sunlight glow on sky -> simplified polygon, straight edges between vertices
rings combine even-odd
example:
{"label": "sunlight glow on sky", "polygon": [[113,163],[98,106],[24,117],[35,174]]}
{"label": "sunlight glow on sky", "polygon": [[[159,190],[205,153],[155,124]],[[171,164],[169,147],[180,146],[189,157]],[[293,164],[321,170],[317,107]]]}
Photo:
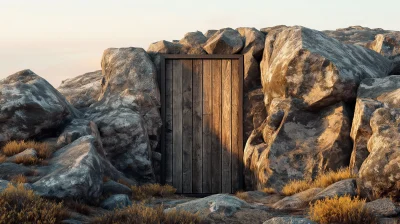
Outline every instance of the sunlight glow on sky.
{"label": "sunlight glow on sky", "polygon": [[209,29],[217,29],[225,27],[235,28],[245,26],[260,28],[283,24],[288,25],[300,25],[315,29],[322,30],[341,28],[356,25],[393,30],[400,30],[398,11],[400,7],[400,0],[390,0],[375,1],[367,0],[338,0],[334,1],[312,0],[248,0],[244,1],[228,0],[149,0],[143,1],[130,0],[0,0],[0,80],[20,70],[28,68],[46,79],[57,88],[62,80],[100,69],[102,52],[108,47],[140,47],[147,49],[150,43],[163,39],[168,40],[181,39],[186,32],[199,30],[204,32]]}

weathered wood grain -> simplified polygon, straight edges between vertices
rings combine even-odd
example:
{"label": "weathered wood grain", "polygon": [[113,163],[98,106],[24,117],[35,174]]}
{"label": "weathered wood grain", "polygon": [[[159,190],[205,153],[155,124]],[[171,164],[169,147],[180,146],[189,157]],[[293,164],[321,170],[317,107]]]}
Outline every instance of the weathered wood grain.
{"label": "weathered wood grain", "polygon": [[182,109],[183,105],[182,88],[182,60],[173,60],[173,89],[172,87],[173,94],[173,186],[177,189],[177,193],[182,193],[182,149],[183,148],[182,143]]}
{"label": "weathered wood grain", "polygon": [[193,60],[193,162],[192,160],[193,168],[193,193],[202,193],[202,181],[203,176],[202,172],[203,156],[203,146],[202,142],[203,138],[203,80],[203,64],[201,59],[196,59],[198,60]]}
{"label": "weathered wood grain", "polygon": [[231,140],[231,135],[232,131],[231,127],[232,121],[231,117],[232,117],[231,105],[232,99],[231,95],[232,91],[231,86],[232,88],[232,79],[231,60],[222,60],[222,137],[221,141],[222,145],[222,193],[231,193],[232,180],[231,153],[232,155]]}
{"label": "weathered wood grain", "polygon": [[193,107],[192,76],[192,60],[182,60],[182,67],[183,65],[182,74],[182,80],[183,102],[183,127],[182,131],[183,145],[183,159],[182,163],[183,179],[183,193],[192,193],[192,152],[193,132],[193,128],[192,124],[193,118]]}

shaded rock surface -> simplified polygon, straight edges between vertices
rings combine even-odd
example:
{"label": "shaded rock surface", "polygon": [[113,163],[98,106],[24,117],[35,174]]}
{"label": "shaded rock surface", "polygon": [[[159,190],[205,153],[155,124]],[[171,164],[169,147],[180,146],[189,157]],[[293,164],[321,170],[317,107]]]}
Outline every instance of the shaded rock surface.
{"label": "shaded rock surface", "polygon": [[101,69],[100,71],[91,72],[72,78],[62,81],[61,85],[56,89],[76,108],[85,108],[96,102],[97,102],[99,96],[101,92],[102,82],[102,78],[103,78]]}
{"label": "shaded rock surface", "polygon": [[70,105],[64,97],[45,80],[29,70],[23,70],[8,77],[0,81],[0,146],[10,140],[24,140],[30,138],[37,138],[52,134],[50,130],[56,129],[66,121],[80,115],[78,111]]}
{"label": "shaded rock surface", "polygon": [[391,199],[387,198],[381,198],[383,199],[378,199],[371,202],[366,203],[365,207],[369,210],[374,214],[378,216],[388,216],[388,217],[397,215],[400,211],[400,209],[396,207],[396,206]]}
{"label": "shaded rock surface", "polygon": [[208,54],[203,50],[202,46],[207,40],[207,39],[202,32],[198,31],[194,32],[190,32],[186,34],[185,35],[179,42],[181,44],[187,49],[183,50],[188,54],[198,55],[203,54]]}
{"label": "shaded rock surface", "polygon": [[400,179],[400,147],[399,142],[395,140],[400,138],[400,109],[386,108],[378,108],[373,114],[370,123],[372,131],[372,135],[368,143],[368,150],[370,153],[362,165],[359,172],[358,186],[362,194],[371,198],[385,196],[396,198],[400,197],[399,187]]}
{"label": "shaded rock surface", "polygon": [[14,162],[19,158],[23,157],[24,158],[29,158],[33,160],[37,159],[38,158],[37,155],[37,151],[35,149],[31,148],[27,149],[15,155],[8,158],[7,161],[10,162]]}
{"label": "shaded rock surface", "polygon": [[34,169],[30,167],[27,167],[21,164],[17,164],[9,162],[4,162],[6,163],[0,163],[0,179],[9,180],[13,177],[19,175],[30,176],[34,171]]}
{"label": "shaded rock surface", "polygon": [[327,198],[332,198],[336,196],[341,197],[346,195],[351,196],[356,196],[357,194],[357,187],[356,180],[354,179],[347,179],[335,183],[329,186],[323,190],[313,197],[311,201],[313,202]]}
{"label": "shaded rock surface", "polygon": [[241,37],[239,32],[230,28],[225,28],[218,31],[210,37],[209,38],[205,44],[203,45],[203,49],[209,54],[234,54],[238,53],[242,50],[243,46],[243,41]]}
{"label": "shaded rock surface", "polygon": [[316,224],[316,222],[314,222],[306,218],[294,217],[276,217],[271,219],[270,219],[264,222],[263,224]]}
{"label": "shaded rock surface", "polygon": [[131,194],[132,192],[132,190],[128,187],[124,185],[114,181],[113,180],[109,180],[103,184],[103,194],[107,195],[112,194]]}
{"label": "shaded rock surface", "polygon": [[69,144],[81,137],[92,134],[91,133],[90,124],[90,121],[83,119],[74,119],[63,128],[62,132],[59,136],[57,140],[57,147],[60,148]]}
{"label": "shaded rock surface", "polygon": [[132,205],[132,203],[127,194],[117,194],[117,195],[113,195],[108,198],[101,203],[101,207],[108,210],[112,210],[119,209]]}
{"label": "shaded rock surface", "polygon": [[299,209],[307,207],[312,198],[314,197],[324,189],[320,188],[312,188],[305,191],[286,197],[279,201],[274,204],[273,203],[273,208],[278,209],[284,210],[295,209]]}

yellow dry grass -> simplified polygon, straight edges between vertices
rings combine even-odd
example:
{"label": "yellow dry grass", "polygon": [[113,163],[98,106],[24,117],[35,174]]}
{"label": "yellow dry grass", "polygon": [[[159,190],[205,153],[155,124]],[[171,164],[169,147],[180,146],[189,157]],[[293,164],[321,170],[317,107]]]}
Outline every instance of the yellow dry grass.
{"label": "yellow dry grass", "polygon": [[22,155],[20,156],[16,156],[14,162],[14,163],[28,165],[34,165],[39,163],[40,161],[37,157],[26,155]]}
{"label": "yellow dry grass", "polygon": [[245,192],[239,191],[235,193],[235,195],[236,197],[241,199],[245,201],[249,201],[249,195]]}
{"label": "yellow dry grass", "polygon": [[181,224],[179,223],[189,224],[193,223],[194,224],[202,222],[197,214],[193,214],[185,211],[179,211],[173,210],[165,214],[162,206],[154,208],[148,207],[143,204],[134,204],[134,205],[118,210],[112,211],[114,212],[109,212],[102,216],[94,218],[90,223],[97,224],[110,224],[119,223],[142,224],[164,223],[167,224]]}
{"label": "yellow dry grass", "polygon": [[323,200],[317,201],[313,204],[310,205],[310,210],[309,215],[311,220],[321,224],[337,223],[350,224],[355,224],[376,223],[376,219],[374,215],[369,212],[365,207],[365,200],[361,200],[357,197],[353,199],[350,196],[338,197],[337,196],[333,198],[328,198]]}
{"label": "yellow dry grass", "polygon": [[275,194],[276,192],[277,191],[273,188],[264,188],[263,187],[262,192],[269,194]]}
{"label": "yellow dry grass", "polygon": [[175,194],[176,190],[175,188],[169,185],[151,184],[145,184],[147,185],[137,186],[131,186],[132,194],[132,198],[136,200],[142,200],[147,199],[154,196],[165,197]]}
{"label": "yellow dry grass", "polygon": [[10,142],[9,142],[3,147],[2,152],[7,156],[12,156],[17,154],[27,149],[31,148],[35,149],[37,153],[39,158],[44,159],[45,159],[49,158],[52,154],[53,153],[51,149],[47,143],[43,143],[32,141],[12,141]]}
{"label": "yellow dry grass", "polygon": [[62,203],[57,203],[50,201],[46,200],[35,194],[32,190],[26,190],[21,183],[16,186],[10,184],[0,195],[0,224],[13,223],[40,223],[45,224],[62,223],[60,222],[68,217],[68,213],[63,207]]}
{"label": "yellow dry grass", "polygon": [[343,168],[336,171],[329,171],[321,174],[317,176],[317,177],[314,181],[300,180],[293,180],[288,183],[283,187],[282,192],[283,195],[288,196],[304,191],[311,188],[325,188],[334,183],[342,180],[351,178],[355,178],[355,175],[347,168]]}
{"label": "yellow dry grass", "polygon": [[27,177],[21,174],[15,176],[13,176],[10,181],[13,183],[19,184],[28,183]]}
{"label": "yellow dry grass", "polygon": [[4,155],[0,155],[0,163],[2,163],[6,161],[7,159],[8,158]]}

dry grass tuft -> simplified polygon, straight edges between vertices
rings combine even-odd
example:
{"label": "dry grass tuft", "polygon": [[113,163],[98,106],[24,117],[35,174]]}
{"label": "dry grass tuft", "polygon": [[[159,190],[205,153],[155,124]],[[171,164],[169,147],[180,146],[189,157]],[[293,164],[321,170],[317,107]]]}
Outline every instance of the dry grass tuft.
{"label": "dry grass tuft", "polygon": [[37,157],[26,155],[22,155],[20,156],[16,156],[14,162],[14,163],[28,165],[34,165],[40,163],[40,161]]}
{"label": "dry grass tuft", "polygon": [[342,180],[351,178],[355,178],[355,175],[351,173],[350,169],[346,168],[342,168],[337,171],[329,171],[325,173],[320,174],[314,181],[298,180],[293,180],[288,183],[283,187],[282,192],[283,195],[288,196],[304,191],[311,188],[325,188],[334,183]]}
{"label": "dry grass tuft", "polygon": [[46,200],[35,194],[32,190],[26,190],[21,183],[16,186],[10,184],[0,195],[0,223],[44,223],[48,224],[59,223],[64,219],[68,218],[68,213],[63,207],[62,203],[57,203]]}
{"label": "dry grass tuft", "polygon": [[265,188],[261,191],[268,194],[275,194],[276,192],[277,191],[273,188]]}
{"label": "dry grass tuft", "polygon": [[353,199],[350,196],[338,197],[337,196],[333,198],[329,198],[315,202],[314,204],[311,204],[309,213],[310,219],[318,223],[323,224],[335,223],[352,224],[377,223],[376,217],[365,209],[365,200],[361,200],[357,197]]}
{"label": "dry grass tuft", "polygon": [[245,192],[239,191],[235,193],[235,195],[236,197],[245,201],[248,201],[250,199],[248,194]]}
{"label": "dry grass tuft", "polygon": [[8,158],[4,155],[0,155],[0,163],[2,163],[6,161],[7,159]]}
{"label": "dry grass tuft", "polygon": [[175,194],[176,190],[175,188],[169,185],[151,184],[145,184],[147,185],[137,186],[131,186],[132,194],[132,198],[135,200],[142,200],[147,199],[154,196],[165,197]]}
{"label": "dry grass tuft", "polygon": [[120,223],[141,224],[145,224],[162,223],[169,224],[192,223],[194,224],[202,222],[198,215],[183,211],[178,211],[174,210],[168,213],[164,213],[163,207],[158,207],[154,208],[148,207],[142,204],[134,204],[134,205],[127,207],[123,209],[112,211],[114,212],[109,212],[102,216],[94,218],[90,223],[97,224],[109,224]]}
{"label": "dry grass tuft", "polygon": [[13,176],[10,181],[13,183],[19,184],[28,183],[27,177],[21,174],[15,176]]}
{"label": "dry grass tuft", "polygon": [[90,215],[92,211],[92,209],[87,205],[78,201],[72,200],[73,199],[64,201],[64,205],[71,210],[84,215]]}
{"label": "dry grass tuft", "polygon": [[25,150],[31,148],[35,149],[37,153],[39,158],[43,159],[47,159],[51,156],[53,152],[47,143],[43,143],[32,141],[10,141],[12,142],[8,142],[2,149],[3,153],[7,156],[12,156],[24,151]]}

